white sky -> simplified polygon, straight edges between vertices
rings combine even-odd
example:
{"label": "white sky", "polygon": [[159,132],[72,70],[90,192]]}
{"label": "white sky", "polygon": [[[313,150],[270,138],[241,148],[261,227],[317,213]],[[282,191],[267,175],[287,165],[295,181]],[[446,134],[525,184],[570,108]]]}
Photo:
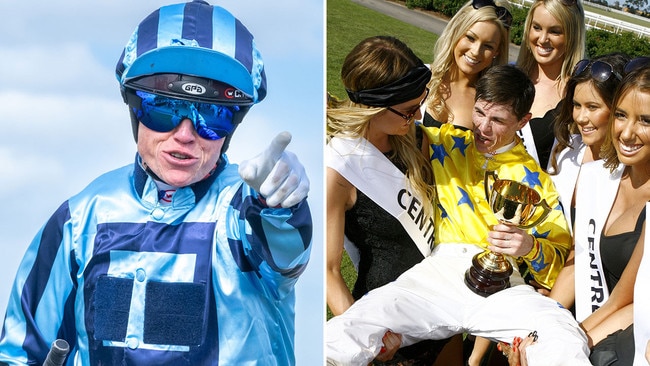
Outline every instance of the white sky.
{"label": "white sky", "polygon": [[[4,314],[13,277],[26,248],[37,231],[62,202],[83,188],[99,174],[133,162],[135,151],[127,109],[122,101],[114,74],[115,65],[128,38],[139,22],[157,7],[180,1],[75,0],[39,1],[3,0],[0,4],[0,35],[0,109],[1,113],[0,154],[0,314]],[[210,0],[211,4],[223,6],[241,20],[254,35],[265,62],[268,85],[268,97],[253,108],[235,134],[229,149],[230,161],[235,162],[257,155],[277,133],[286,130],[294,135],[288,149],[297,153],[311,180],[310,204],[315,225],[311,263],[297,284],[296,355],[298,365],[322,365],[322,341],[324,317],[323,262],[323,169],[322,164],[324,91],[324,5],[322,0]]]}

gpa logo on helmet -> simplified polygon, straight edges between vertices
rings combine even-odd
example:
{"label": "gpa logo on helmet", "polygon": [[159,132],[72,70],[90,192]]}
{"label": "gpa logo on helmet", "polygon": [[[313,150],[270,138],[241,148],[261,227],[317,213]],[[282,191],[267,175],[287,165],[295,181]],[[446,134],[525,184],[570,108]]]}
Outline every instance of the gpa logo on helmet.
{"label": "gpa logo on helmet", "polygon": [[233,88],[227,88],[224,94],[226,98],[231,99],[245,98],[246,97],[245,94],[241,91],[237,89]]}
{"label": "gpa logo on helmet", "polygon": [[199,84],[193,83],[186,83],[182,85],[182,89],[187,93],[195,95],[202,95],[206,92],[206,88]]}

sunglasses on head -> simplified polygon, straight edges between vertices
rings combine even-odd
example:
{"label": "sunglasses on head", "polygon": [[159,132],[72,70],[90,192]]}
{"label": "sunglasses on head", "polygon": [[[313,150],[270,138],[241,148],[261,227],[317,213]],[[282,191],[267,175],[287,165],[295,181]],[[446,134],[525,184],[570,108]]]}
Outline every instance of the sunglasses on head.
{"label": "sunglasses on head", "polygon": [[170,132],[186,119],[191,120],[198,134],[203,138],[211,140],[216,140],[226,137],[235,130],[234,115],[242,109],[238,105],[224,105],[184,100],[156,94],[130,88],[125,89],[127,103],[136,116],[147,128],[159,132]]}
{"label": "sunglasses on head", "polygon": [[643,66],[650,64],[650,57],[645,56],[647,57],[641,57],[635,58],[629,61],[625,66],[624,70],[625,74],[627,74]]}
{"label": "sunglasses on head", "polygon": [[583,73],[588,66],[591,65],[590,70],[591,75],[594,79],[598,81],[603,82],[607,81],[612,75],[616,76],[619,81],[622,80],[622,76],[617,72],[614,69],[611,64],[601,61],[595,61],[593,62],[587,59],[583,59],[577,63],[573,70],[572,77],[575,77]]}
{"label": "sunglasses on head", "polygon": [[506,8],[501,6],[497,6],[493,0],[473,0],[472,5],[474,9],[479,9],[486,6],[491,6],[495,8],[495,12],[498,18],[502,23],[506,29],[510,29],[512,22],[513,18],[510,12]]}
{"label": "sunglasses on head", "polygon": [[417,106],[412,109],[412,111],[407,114],[405,114],[391,107],[386,107],[386,109],[395,114],[401,117],[407,121],[408,124],[414,117],[427,99],[429,92],[429,88],[425,88],[425,95]]}

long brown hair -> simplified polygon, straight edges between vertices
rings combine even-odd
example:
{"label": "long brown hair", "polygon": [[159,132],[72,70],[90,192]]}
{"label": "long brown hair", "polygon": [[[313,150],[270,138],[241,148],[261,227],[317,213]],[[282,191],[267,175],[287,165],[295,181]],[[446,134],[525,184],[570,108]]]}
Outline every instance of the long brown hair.
{"label": "long brown hair", "polygon": [[[406,44],[394,37],[386,36],[376,36],[365,39],[352,49],[345,59],[342,67],[341,76],[345,88],[352,91],[357,91],[377,88],[391,83],[402,78],[414,68],[422,65],[422,61],[418,58]],[[423,206],[425,213],[432,214],[435,195],[434,177],[431,166],[427,158],[422,154],[416,141],[415,124],[412,123],[409,132],[404,136],[393,135],[389,136],[392,152],[390,158],[396,158],[406,166],[406,173],[410,186],[424,198]],[[328,95],[327,120],[327,135],[328,139],[335,136],[353,138],[365,137],[371,118],[387,109],[383,107],[371,107],[346,100],[339,100]]]}
{"label": "long brown hair", "polygon": [[[554,134],[557,142],[551,153],[549,173],[553,175],[559,174],[557,157],[564,149],[571,146],[571,135],[579,133],[577,126],[573,118],[573,100],[575,93],[575,89],[577,85],[587,82],[591,82],[591,88],[596,92],[611,111],[615,93],[621,81],[616,74],[623,75],[625,65],[629,59],[627,56],[621,53],[613,53],[592,59],[589,64],[584,70],[577,75],[572,76],[567,83],[566,90],[566,95],[560,111],[553,123]],[[595,61],[604,62],[612,66],[613,72],[608,79],[604,81],[600,81],[594,78],[591,72],[591,67]]]}

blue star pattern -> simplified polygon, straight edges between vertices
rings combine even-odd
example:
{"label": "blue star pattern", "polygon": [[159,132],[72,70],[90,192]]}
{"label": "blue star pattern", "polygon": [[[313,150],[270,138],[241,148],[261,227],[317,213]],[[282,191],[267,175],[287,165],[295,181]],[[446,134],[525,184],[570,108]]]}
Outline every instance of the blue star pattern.
{"label": "blue star pattern", "polygon": [[537,232],[536,228],[533,228],[532,233],[532,235],[536,237],[537,238],[541,238],[546,239],[550,233],[550,230],[542,233]]}
{"label": "blue star pattern", "polygon": [[461,188],[459,186],[458,188],[462,196],[460,200],[459,200],[457,204],[460,206],[462,204],[468,204],[470,207],[472,211],[474,211],[474,207],[473,203],[470,198],[467,192]]}
{"label": "blue star pattern", "polygon": [[534,189],[536,185],[542,187],[539,177],[540,173],[538,172],[532,171],[528,169],[528,168],[524,166],[525,174],[525,178],[524,176],[523,182],[527,183],[529,187]]}
{"label": "blue star pattern", "polygon": [[531,266],[536,272],[540,272],[542,270],[547,267],[547,263],[545,263],[544,257],[545,257],[542,251],[540,249],[540,255],[536,259],[531,261]]}
{"label": "blue star pattern", "polygon": [[465,142],[465,138],[462,136],[452,136],[454,143],[451,150],[456,149],[457,147],[463,156],[466,156],[465,151],[469,145],[470,144]]}
{"label": "blue star pattern", "polygon": [[441,219],[444,219],[449,217],[446,211],[442,205],[438,204],[437,207],[440,209],[441,213]]}
{"label": "blue star pattern", "polygon": [[432,161],[436,159],[440,161],[440,164],[444,166],[444,158],[449,156],[445,149],[443,145],[431,144],[432,153],[431,156],[430,161]]}
{"label": "blue star pattern", "polygon": [[[543,252],[540,248],[538,257],[531,261],[531,267],[537,272],[541,271],[542,270],[547,267],[548,264],[545,261],[545,257]],[[550,233],[550,230],[543,233],[540,233],[535,230],[537,229],[533,229],[533,234],[531,234],[537,238],[547,238]]]}

